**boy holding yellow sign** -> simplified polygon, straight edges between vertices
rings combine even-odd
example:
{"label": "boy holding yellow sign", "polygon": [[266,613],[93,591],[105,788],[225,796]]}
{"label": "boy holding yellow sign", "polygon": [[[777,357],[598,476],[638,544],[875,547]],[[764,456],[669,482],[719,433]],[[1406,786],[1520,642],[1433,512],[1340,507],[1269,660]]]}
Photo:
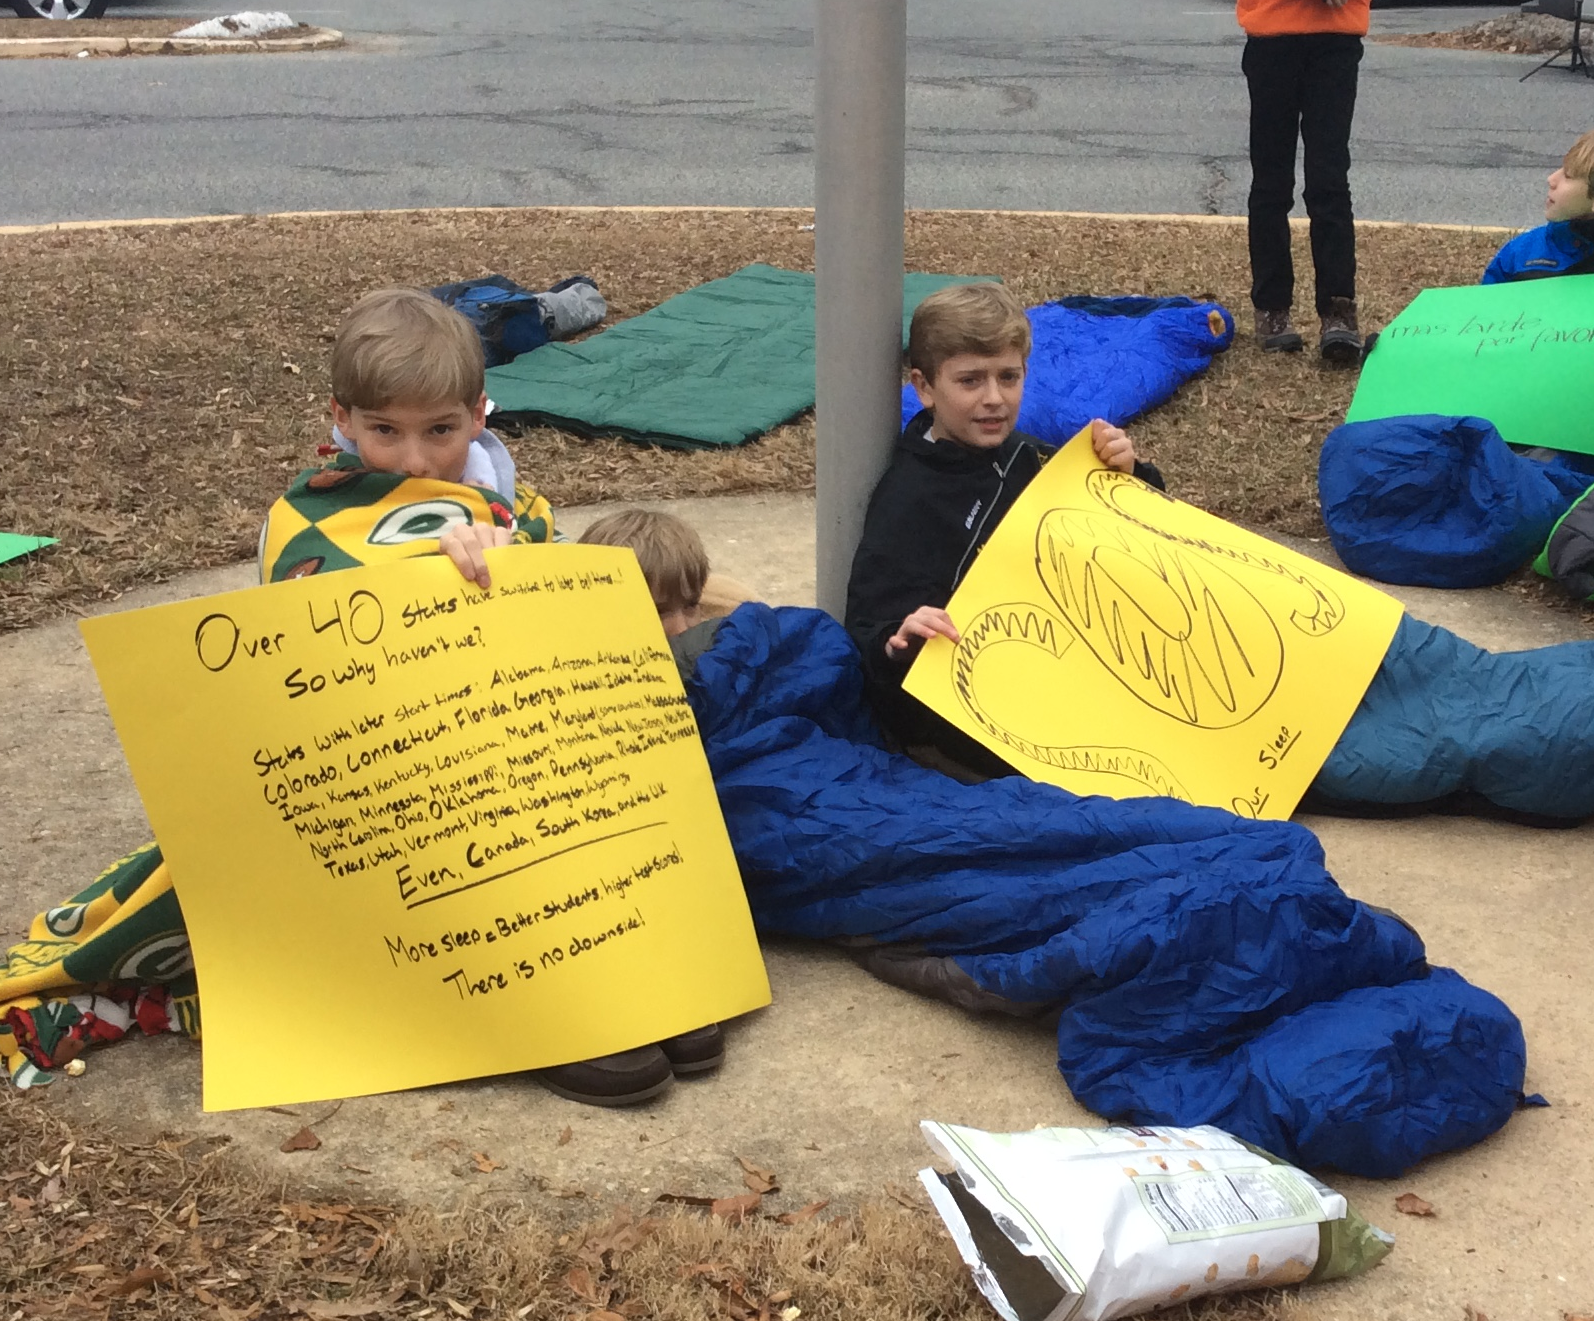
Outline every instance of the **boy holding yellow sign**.
{"label": "boy holding yellow sign", "polygon": [[[340,327],[332,352],[334,441],[341,452],[328,467],[303,472],[269,514],[261,545],[262,580],[271,582],[419,555],[443,553],[466,579],[485,590],[492,584],[484,553],[497,547],[551,541],[555,520],[548,501],[518,480],[508,449],[485,426],[484,360],[478,333],[460,313],[419,289],[387,288],[358,299]],[[712,1071],[724,1061],[724,1038],[719,1024],[710,1024],[656,1044],[534,1072],[541,1083],[565,1098],[605,1106],[628,1105],[657,1097],[679,1076]]]}
{"label": "boy holding yellow sign", "polygon": [[[1034,438],[1015,430],[1031,341],[1029,322],[1018,299],[1003,284],[983,283],[948,287],[924,299],[912,318],[909,341],[910,378],[924,408],[904,429],[891,463],[872,495],[850,577],[845,623],[859,648],[872,702],[884,725],[906,746],[932,746],[959,763],[990,775],[1013,773],[1010,767],[901,688],[910,667],[926,639],[941,635],[956,643],[960,637],[945,607],[982,547],[1045,461],[1045,452]],[[1093,423],[1094,450],[1106,465],[1164,487],[1158,469],[1138,461],[1128,434],[1099,419]]]}

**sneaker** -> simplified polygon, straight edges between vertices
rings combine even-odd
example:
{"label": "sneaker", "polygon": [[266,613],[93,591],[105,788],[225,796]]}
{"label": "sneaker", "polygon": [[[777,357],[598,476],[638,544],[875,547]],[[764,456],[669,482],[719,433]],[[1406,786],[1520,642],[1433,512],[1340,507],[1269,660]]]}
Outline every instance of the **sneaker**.
{"label": "sneaker", "polygon": [[1320,354],[1324,360],[1337,364],[1350,364],[1360,361],[1363,355],[1363,341],[1358,326],[1356,302],[1353,298],[1335,297],[1330,300],[1330,309],[1321,315]]}
{"label": "sneaker", "polygon": [[581,1103],[609,1107],[627,1106],[654,1098],[669,1088],[673,1081],[671,1062],[659,1046],[652,1045],[588,1060],[532,1071],[531,1076],[557,1095]]}
{"label": "sneaker", "polygon": [[1254,309],[1256,336],[1264,352],[1298,352],[1304,347],[1303,337],[1292,327],[1290,309],[1273,311]]}
{"label": "sneaker", "polygon": [[681,1076],[711,1071],[722,1064],[725,1052],[723,1029],[716,1023],[675,1036],[659,1043],[659,1047],[667,1058],[674,1075]]}

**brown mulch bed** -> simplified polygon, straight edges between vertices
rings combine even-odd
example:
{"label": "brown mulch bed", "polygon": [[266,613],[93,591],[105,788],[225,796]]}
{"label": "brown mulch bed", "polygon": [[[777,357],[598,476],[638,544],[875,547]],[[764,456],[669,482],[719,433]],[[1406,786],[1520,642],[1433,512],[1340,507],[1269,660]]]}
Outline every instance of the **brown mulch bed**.
{"label": "brown mulch bed", "polygon": [[1550,55],[1569,46],[1573,29],[1571,22],[1544,15],[1512,13],[1446,31],[1381,35],[1373,38],[1377,43],[1415,47],[1429,47],[1513,54]]}
{"label": "brown mulch bed", "polygon": [[[44,38],[48,37],[75,38],[107,36],[120,38],[137,37],[167,37],[204,19],[195,16],[163,19],[149,18],[145,19],[116,17],[62,21],[43,19],[9,19],[0,13],[0,39]],[[272,33],[260,35],[285,36],[293,29],[279,29]]]}
{"label": "brown mulch bed", "polygon": [[[822,1202],[776,1216],[728,1170],[726,1184],[742,1194],[708,1209],[639,1215],[624,1206],[582,1222],[556,1223],[512,1202],[457,1208],[408,1209],[298,1189],[288,1180],[246,1167],[217,1141],[170,1135],[143,1142],[72,1128],[46,1099],[6,1089],[0,1095],[0,1300],[7,1321],[98,1321],[142,1316],[184,1321],[285,1321],[290,1318],[528,1319],[538,1321],[685,1321],[690,1318],[788,1321],[985,1321],[992,1313],[976,1292],[938,1219],[914,1193],[898,1192],[847,1215],[828,1214]],[[1161,1314],[1174,1321],[1311,1321],[1312,1313],[1291,1294],[1270,1293],[1215,1300]]]}
{"label": "brown mulch bed", "polygon": [[[638,314],[672,294],[755,261],[812,270],[811,214],[797,211],[578,211],[548,209],[261,219],[0,236],[0,487],[0,530],[59,537],[63,544],[0,570],[0,632],[181,572],[252,557],[264,512],[327,437],[328,345],[340,315],[359,293],[388,282],[430,285],[496,271],[538,288],[577,271],[593,275],[611,304],[610,322]],[[1244,332],[1205,376],[1133,427],[1137,442],[1182,497],[1230,519],[1286,533],[1321,536],[1315,482],[1317,447],[1348,406],[1356,375],[1323,367],[1312,355],[1262,355]],[[909,215],[906,258],[911,269],[1002,274],[1027,303],[1070,294],[1184,294],[1247,308],[1248,266],[1243,225],[943,212]],[[510,441],[522,471],[557,504],[813,489],[812,418],[803,418],[735,451],[681,452],[537,429]],[[1424,286],[1473,282],[1500,242],[1496,234],[1369,226],[1359,236],[1364,323],[1385,324]],[[1297,234],[1297,265],[1310,271],[1304,234]]]}

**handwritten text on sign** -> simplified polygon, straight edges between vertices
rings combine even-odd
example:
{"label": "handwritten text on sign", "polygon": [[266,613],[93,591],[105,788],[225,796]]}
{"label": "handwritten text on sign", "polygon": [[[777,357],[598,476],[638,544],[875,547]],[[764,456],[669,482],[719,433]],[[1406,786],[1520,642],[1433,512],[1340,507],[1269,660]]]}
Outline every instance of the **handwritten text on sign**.
{"label": "handwritten text on sign", "polygon": [[[691,712],[645,585],[628,550],[561,546],[512,548],[493,554],[494,589],[483,594],[441,559],[425,558],[84,622],[84,632],[155,831],[173,871],[194,946],[205,1017],[205,1094],[210,1109],[351,1095],[554,1064],[643,1044],[768,1003],[768,985]],[[312,1061],[278,1049],[286,1024],[347,1014],[348,1030]]]}
{"label": "handwritten text on sign", "polygon": [[1347,419],[1354,422],[1409,415],[1476,416],[1491,421],[1507,442],[1594,454],[1594,430],[1580,410],[1566,407],[1568,383],[1585,379],[1594,367],[1594,276],[1571,276],[1494,285],[1423,290],[1383,332],[1363,366]]}

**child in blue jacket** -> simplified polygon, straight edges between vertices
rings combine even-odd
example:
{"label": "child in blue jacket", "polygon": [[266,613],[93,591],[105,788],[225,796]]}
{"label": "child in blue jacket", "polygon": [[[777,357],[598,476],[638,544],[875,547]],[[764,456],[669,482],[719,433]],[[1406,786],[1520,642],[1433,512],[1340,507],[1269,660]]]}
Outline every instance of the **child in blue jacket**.
{"label": "child in blue jacket", "polygon": [[1561,166],[1549,176],[1545,213],[1547,223],[1507,242],[1490,262],[1481,280],[1482,285],[1563,275],[1594,273],[1594,131],[1583,134],[1567,153]]}

